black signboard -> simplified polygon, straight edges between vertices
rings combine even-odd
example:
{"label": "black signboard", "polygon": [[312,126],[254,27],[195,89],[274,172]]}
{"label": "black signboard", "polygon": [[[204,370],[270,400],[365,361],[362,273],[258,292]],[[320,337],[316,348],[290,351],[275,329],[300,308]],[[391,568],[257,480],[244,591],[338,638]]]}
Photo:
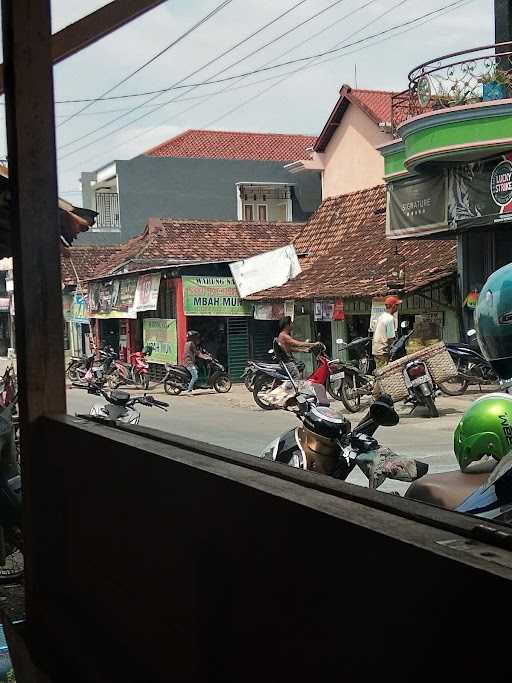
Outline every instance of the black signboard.
{"label": "black signboard", "polygon": [[449,173],[449,220],[453,228],[467,228],[484,226],[512,221],[512,153],[505,156],[471,163],[451,169]]}
{"label": "black signboard", "polygon": [[396,181],[390,184],[388,188],[387,235],[390,237],[419,236],[441,231],[448,229],[447,194],[447,180],[444,174],[434,176],[416,176]]}

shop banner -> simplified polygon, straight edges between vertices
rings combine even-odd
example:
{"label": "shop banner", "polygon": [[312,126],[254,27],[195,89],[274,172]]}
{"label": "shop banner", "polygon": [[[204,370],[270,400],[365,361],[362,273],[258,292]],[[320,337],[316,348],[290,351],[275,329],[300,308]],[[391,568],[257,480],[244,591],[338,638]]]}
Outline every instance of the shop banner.
{"label": "shop banner", "polygon": [[151,346],[153,350],[149,360],[153,363],[177,363],[177,335],[176,320],[170,319],[146,318],[143,322],[143,342],[144,346]]}
{"label": "shop banner", "polygon": [[289,245],[239,261],[230,264],[230,269],[236,284],[238,292],[241,297],[246,297],[269,288],[283,285],[301,273],[301,267],[294,246]]}
{"label": "shop banner", "polygon": [[411,235],[426,235],[448,229],[447,186],[447,177],[441,172],[438,176],[418,176],[398,180],[388,184],[388,195],[386,233],[388,237],[401,237]]}
{"label": "shop banner", "polygon": [[203,276],[183,276],[184,313],[188,316],[219,316],[232,317],[251,316],[253,307],[250,303],[241,300],[233,278],[227,277]]}
{"label": "shop banner", "polygon": [[336,299],[334,303],[333,318],[334,321],[341,321],[345,319],[344,304],[344,299]]}
{"label": "shop banner", "polygon": [[314,300],[314,320],[318,322],[321,321],[332,321],[334,313],[334,307],[335,305],[333,300]]}
{"label": "shop banner", "polygon": [[454,168],[449,170],[449,217],[452,227],[468,228],[508,222],[512,220],[512,153],[489,160],[479,161]]}
{"label": "shop banner", "polygon": [[86,298],[81,294],[76,293],[73,297],[71,309],[71,321],[75,323],[89,323],[89,319],[87,313],[87,307]]}
{"label": "shop banner", "polygon": [[257,320],[280,320],[285,314],[285,308],[283,303],[276,303],[274,304],[256,304],[254,308],[254,318]]}
{"label": "shop banner", "polygon": [[135,293],[133,309],[137,312],[148,311],[157,309],[159,290],[160,287],[161,273],[156,273],[139,276]]}
{"label": "shop banner", "polygon": [[137,318],[137,311],[156,310],[158,301],[158,294],[160,283],[160,273],[122,279],[116,279],[107,283],[90,283],[88,288],[89,316],[102,319],[112,319]]}
{"label": "shop banner", "polygon": [[63,316],[65,322],[70,322],[72,317],[72,312],[73,294],[65,294],[62,296],[63,304]]}

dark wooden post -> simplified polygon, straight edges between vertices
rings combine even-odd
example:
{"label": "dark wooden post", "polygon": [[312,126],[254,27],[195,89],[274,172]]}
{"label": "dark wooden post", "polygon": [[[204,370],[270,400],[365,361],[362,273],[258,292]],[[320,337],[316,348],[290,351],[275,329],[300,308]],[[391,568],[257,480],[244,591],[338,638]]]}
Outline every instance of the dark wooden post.
{"label": "dark wooden post", "polygon": [[495,42],[500,43],[512,41],[512,0],[494,0],[495,12]]}
{"label": "dark wooden post", "polygon": [[[63,324],[60,265],[60,235],[58,220],[50,8],[50,0],[2,0],[3,39],[9,169],[12,198],[12,239],[16,316],[16,340],[20,394],[20,416],[23,465],[24,515],[26,548],[27,607],[30,611],[30,594],[34,589],[38,555],[31,540],[36,534],[38,504],[45,500],[36,494],[35,460],[44,446],[37,420],[44,415],[65,412]],[[44,536],[40,531],[37,535],[40,541]]]}

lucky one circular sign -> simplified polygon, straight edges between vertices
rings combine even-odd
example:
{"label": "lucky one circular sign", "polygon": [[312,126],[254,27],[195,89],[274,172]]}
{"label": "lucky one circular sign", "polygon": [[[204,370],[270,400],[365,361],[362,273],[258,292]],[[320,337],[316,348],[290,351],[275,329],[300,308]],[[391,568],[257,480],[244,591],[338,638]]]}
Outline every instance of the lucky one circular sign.
{"label": "lucky one circular sign", "polygon": [[491,176],[490,184],[491,194],[493,199],[496,204],[503,207],[512,201],[512,163],[506,160],[499,163],[494,169]]}

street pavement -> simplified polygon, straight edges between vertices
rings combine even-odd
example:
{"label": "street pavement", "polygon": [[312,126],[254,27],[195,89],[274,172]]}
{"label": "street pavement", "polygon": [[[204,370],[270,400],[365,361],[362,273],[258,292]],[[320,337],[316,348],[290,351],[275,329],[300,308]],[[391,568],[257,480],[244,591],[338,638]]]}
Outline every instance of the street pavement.
{"label": "street pavement", "polygon": [[[141,417],[140,424],[170,433],[196,438],[205,442],[250,454],[257,455],[267,444],[281,433],[298,424],[295,415],[280,410],[262,411],[254,402],[252,396],[243,385],[235,385],[229,394],[217,394],[212,390],[197,390],[193,395],[167,396],[160,384],[148,391],[161,400],[167,400],[170,404],[167,413],[157,408],[140,407]],[[381,427],[376,435],[381,445],[389,448],[400,454],[420,459],[428,463],[430,472],[440,472],[454,469],[457,465],[452,450],[453,432],[460,419],[473,400],[480,394],[475,391],[460,397],[437,397],[440,418],[429,418],[420,407],[411,416],[410,409],[399,403],[396,407],[400,415],[400,423],[394,427]],[[68,414],[88,413],[92,405],[103,400],[77,388],[67,388]],[[333,402],[330,407],[345,414],[355,426],[365,413],[347,415],[341,402]],[[380,489],[384,491],[404,491],[407,486],[398,482],[386,481]],[[362,473],[356,468],[347,481],[365,486],[368,482]],[[141,394],[140,390],[128,389],[132,394]]]}

